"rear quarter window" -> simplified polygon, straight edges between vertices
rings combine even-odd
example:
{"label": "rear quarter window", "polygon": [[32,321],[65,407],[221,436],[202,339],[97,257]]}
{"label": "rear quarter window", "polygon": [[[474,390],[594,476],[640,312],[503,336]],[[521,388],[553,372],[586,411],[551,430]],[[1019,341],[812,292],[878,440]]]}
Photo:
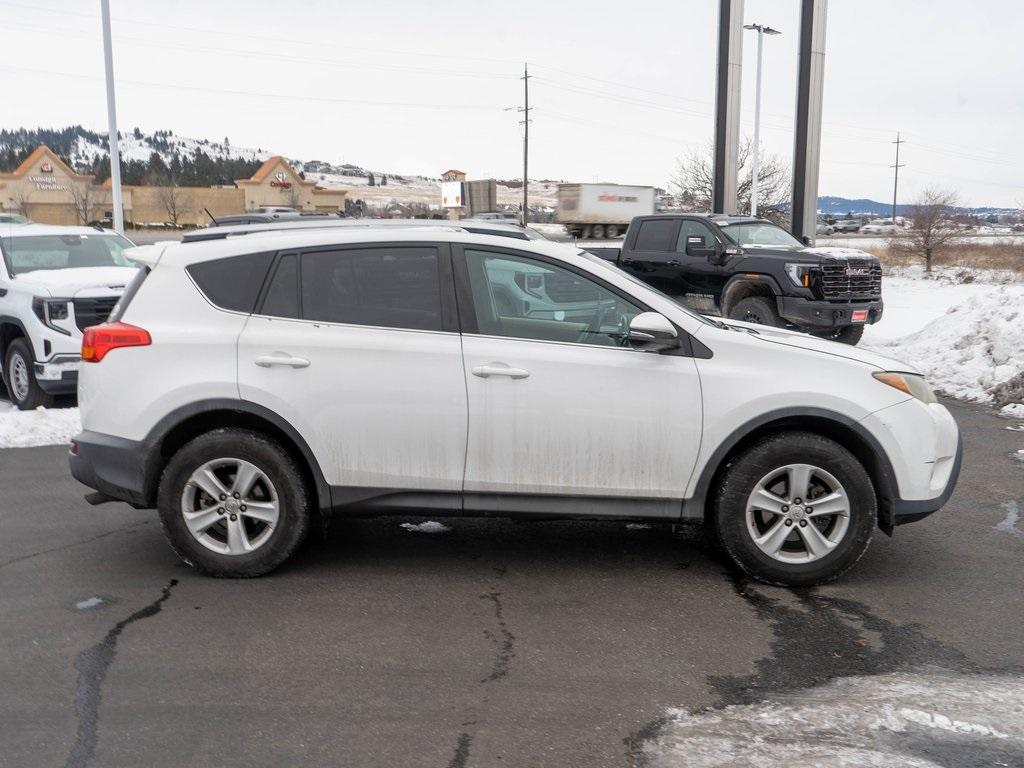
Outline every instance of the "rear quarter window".
{"label": "rear quarter window", "polygon": [[249,313],[253,312],[273,256],[270,252],[235,256],[198,263],[189,266],[185,269],[207,299],[217,307],[228,310]]}

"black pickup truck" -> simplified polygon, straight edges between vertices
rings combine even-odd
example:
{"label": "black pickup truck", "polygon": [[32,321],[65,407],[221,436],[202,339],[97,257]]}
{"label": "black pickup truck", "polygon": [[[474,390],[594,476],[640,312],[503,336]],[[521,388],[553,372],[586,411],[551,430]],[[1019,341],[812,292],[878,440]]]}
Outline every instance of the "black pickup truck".
{"label": "black pickup truck", "polygon": [[875,256],[856,249],[810,247],[771,222],[748,217],[688,214],[662,214],[633,218],[620,249],[604,247],[586,248],[699,312],[767,325],[788,327],[854,345],[861,339],[865,325],[877,322],[882,317],[881,265]]}

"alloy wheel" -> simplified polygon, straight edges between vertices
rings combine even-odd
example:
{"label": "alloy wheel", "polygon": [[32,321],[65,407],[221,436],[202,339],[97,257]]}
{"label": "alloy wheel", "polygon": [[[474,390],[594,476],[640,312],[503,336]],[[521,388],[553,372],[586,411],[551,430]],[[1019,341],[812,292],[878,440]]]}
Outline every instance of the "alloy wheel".
{"label": "alloy wheel", "polygon": [[235,556],[251,553],[267,542],[276,528],[280,517],[280,501],[277,491],[267,474],[250,462],[233,458],[220,458],[205,463],[195,470],[188,479],[181,496],[181,511],[187,531],[203,546],[217,553]]}
{"label": "alloy wheel", "polygon": [[748,498],[746,509],[747,529],[755,544],[761,551],[776,560],[787,563],[807,563],[816,561],[830,554],[844,538],[849,528],[851,509],[849,496],[839,481],[824,469],[807,464],[790,464],[772,470],[758,482]]}

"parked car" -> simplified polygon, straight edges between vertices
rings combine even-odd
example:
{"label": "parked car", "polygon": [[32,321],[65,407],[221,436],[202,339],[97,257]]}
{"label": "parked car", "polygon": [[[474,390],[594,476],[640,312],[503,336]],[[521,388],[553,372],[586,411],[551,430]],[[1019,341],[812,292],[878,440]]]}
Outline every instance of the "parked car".
{"label": "parked car", "polygon": [[832,235],[835,230],[833,226],[825,222],[818,222],[816,225],[816,235]]}
{"label": "parked car", "polygon": [[857,233],[861,228],[861,221],[854,219],[837,220],[833,226],[835,232],[844,233]]}
{"label": "parked car", "polygon": [[896,234],[902,228],[891,218],[889,219],[875,219],[862,226],[860,230],[861,234],[886,235]]}
{"label": "parked car", "polygon": [[23,224],[30,223],[29,219],[19,214],[13,213],[0,212],[0,225],[19,224]]}
{"label": "parked car", "polygon": [[590,251],[612,261],[639,278],[700,312],[771,326],[792,328],[851,344],[859,343],[865,326],[879,321],[883,314],[881,265],[875,255],[849,248],[809,247],[772,222],[748,217],[689,214],[666,214],[634,218],[621,249],[587,247]]}
{"label": "parked car", "polygon": [[733,562],[754,577],[779,584],[812,585],[835,577],[857,562],[878,527],[887,532],[939,509],[954,489],[961,457],[958,427],[919,374],[901,361],[785,330],[702,318],[612,264],[569,245],[476,234],[453,228],[337,228],[262,233],[197,243],[167,243],[133,249],[128,255],[144,264],[108,322],[86,331],[79,391],[83,431],[70,444],[71,472],[93,490],[92,503],[118,498],[140,508],[157,508],[166,536],[185,563],[212,575],[242,577],[263,575],[288,560],[323,515],[416,513],[508,515],[705,523],[713,528]]}
{"label": "parked car", "polygon": [[124,255],[132,243],[117,233],[93,228],[22,224],[14,228],[0,227],[0,370],[10,400],[23,411],[52,404],[54,396],[75,393],[79,368],[83,329],[105,322],[138,267]]}

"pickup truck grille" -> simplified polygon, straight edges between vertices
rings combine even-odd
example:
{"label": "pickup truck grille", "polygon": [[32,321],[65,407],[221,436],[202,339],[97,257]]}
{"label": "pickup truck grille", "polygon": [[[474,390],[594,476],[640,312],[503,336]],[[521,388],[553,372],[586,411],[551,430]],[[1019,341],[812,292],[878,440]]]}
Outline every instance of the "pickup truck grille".
{"label": "pickup truck grille", "polygon": [[882,274],[881,265],[876,261],[860,259],[851,259],[822,265],[822,288],[823,298],[828,301],[845,302],[880,298]]}
{"label": "pickup truck grille", "polygon": [[74,299],[75,322],[79,329],[84,331],[88,327],[100,324],[106,321],[120,297],[109,297]]}

